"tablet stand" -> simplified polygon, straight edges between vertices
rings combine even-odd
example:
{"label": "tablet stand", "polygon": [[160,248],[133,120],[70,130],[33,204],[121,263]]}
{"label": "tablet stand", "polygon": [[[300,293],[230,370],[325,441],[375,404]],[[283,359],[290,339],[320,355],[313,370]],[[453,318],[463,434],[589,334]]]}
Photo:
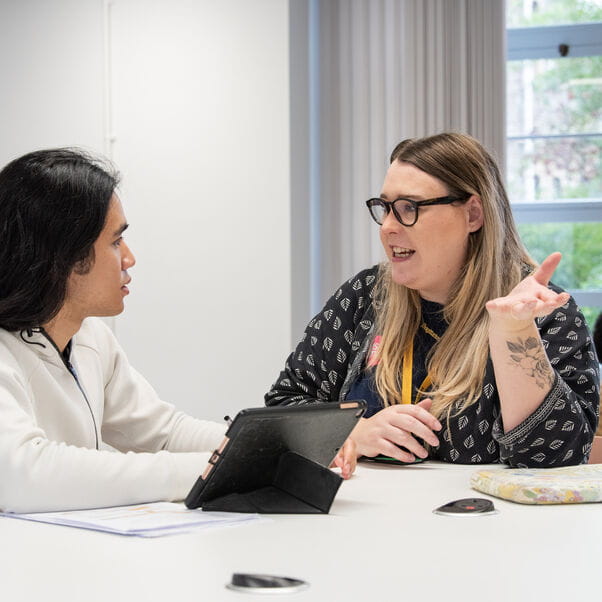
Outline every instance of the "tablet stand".
{"label": "tablet stand", "polygon": [[292,514],[328,513],[342,480],[340,476],[329,469],[294,452],[288,451],[280,456],[271,480],[271,484],[254,490],[240,493],[232,493],[203,502],[201,510],[212,511]]}

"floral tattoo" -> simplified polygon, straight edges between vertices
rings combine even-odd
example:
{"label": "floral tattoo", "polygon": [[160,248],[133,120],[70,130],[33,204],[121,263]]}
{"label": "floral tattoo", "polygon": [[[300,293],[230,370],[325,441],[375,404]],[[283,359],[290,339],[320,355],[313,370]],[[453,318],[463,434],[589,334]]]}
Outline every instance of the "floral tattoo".
{"label": "floral tattoo", "polygon": [[538,387],[543,389],[552,385],[553,381],[553,374],[551,374],[547,358],[538,340],[534,337],[529,337],[524,340],[519,338],[517,342],[506,341],[508,348],[511,352],[511,364],[519,367],[532,378],[534,378]]}

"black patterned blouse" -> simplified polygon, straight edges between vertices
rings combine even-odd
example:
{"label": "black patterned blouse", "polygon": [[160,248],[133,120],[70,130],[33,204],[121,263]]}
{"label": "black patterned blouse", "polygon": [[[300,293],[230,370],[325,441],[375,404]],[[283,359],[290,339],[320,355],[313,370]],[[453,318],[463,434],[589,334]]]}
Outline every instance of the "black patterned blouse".
{"label": "black patterned blouse", "polygon": [[[503,462],[516,467],[548,467],[580,464],[587,461],[599,416],[599,370],[591,337],[582,314],[571,297],[568,303],[547,316],[535,319],[546,351],[555,372],[555,379],[550,392],[539,407],[522,423],[505,433],[501,423],[499,399],[491,359],[487,364],[482,394],[478,401],[461,413],[451,417],[448,426],[444,418],[439,447],[429,449],[429,458],[462,464]],[[373,297],[378,268],[374,266],[361,272],[346,282],[328,301],[323,309],[309,323],[301,341],[288,358],[284,369],[265,397],[266,405],[288,405],[343,400],[371,375],[366,372],[366,360],[375,336]],[[417,345],[414,355],[414,374],[425,374],[426,353],[432,344],[425,339],[424,347]],[[423,317],[442,333],[445,328],[438,320],[435,304],[423,305]],[[551,285],[554,291],[562,290]]]}

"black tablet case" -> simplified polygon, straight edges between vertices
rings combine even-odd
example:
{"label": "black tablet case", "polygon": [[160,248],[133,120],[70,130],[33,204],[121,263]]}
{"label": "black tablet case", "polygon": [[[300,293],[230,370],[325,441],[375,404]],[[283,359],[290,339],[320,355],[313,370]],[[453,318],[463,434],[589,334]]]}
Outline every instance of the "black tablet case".
{"label": "black tablet case", "polygon": [[192,488],[185,501],[187,507],[215,511],[266,513],[328,513],[342,480],[340,476],[327,467],[365,410],[364,402],[348,402],[247,409],[239,413],[228,430],[224,442],[211,458],[208,467]]}

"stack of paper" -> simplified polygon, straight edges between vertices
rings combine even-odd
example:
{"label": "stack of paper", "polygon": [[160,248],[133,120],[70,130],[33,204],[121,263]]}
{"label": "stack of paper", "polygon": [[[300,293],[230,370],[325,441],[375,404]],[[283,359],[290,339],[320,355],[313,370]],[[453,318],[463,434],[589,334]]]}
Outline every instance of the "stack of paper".
{"label": "stack of paper", "polygon": [[237,525],[265,519],[260,518],[258,514],[245,514],[218,512],[207,512],[187,509],[183,503],[157,502],[146,504],[73,511],[23,514],[0,513],[0,516],[68,526],[118,534],[152,537],[182,533],[204,528]]}

